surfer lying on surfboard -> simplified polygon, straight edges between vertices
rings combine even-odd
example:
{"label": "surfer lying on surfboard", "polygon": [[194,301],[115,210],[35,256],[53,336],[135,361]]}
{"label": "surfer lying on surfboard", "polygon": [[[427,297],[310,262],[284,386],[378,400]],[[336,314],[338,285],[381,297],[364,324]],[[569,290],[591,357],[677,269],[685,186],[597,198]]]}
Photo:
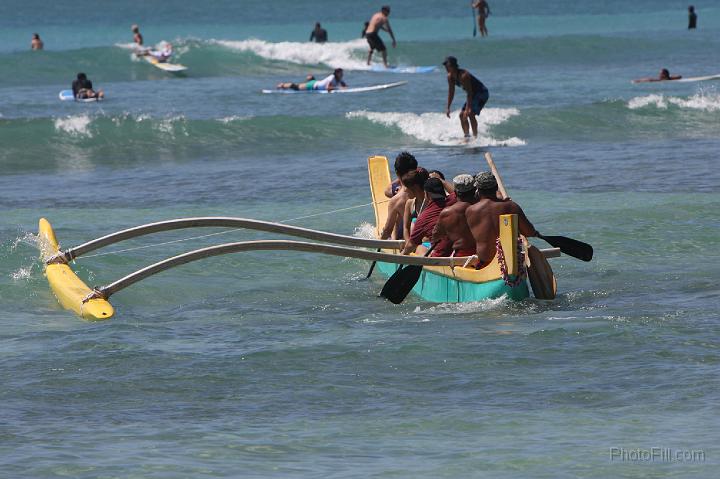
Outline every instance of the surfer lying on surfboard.
{"label": "surfer lying on surfboard", "polygon": [[675,75],[671,76],[668,69],[663,68],[660,72],[659,77],[655,78],[656,77],[652,77],[637,79],[633,80],[633,83],[650,82],[666,81],[677,80],[681,79],[683,77],[680,75]]}
{"label": "surfer lying on surfboard", "polygon": [[72,83],[73,96],[77,99],[90,99],[92,98],[101,99],[105,96],[103,90],[94,91],[92,83],[87,77],[85,73],[78,73],[76,79]]}
{"label": "surfer lying on surfboard", "polygon": [[305,82],[301,83],[286,82],[277,84],[277,89],[291,89],[296,91],[313,90],[324,90],[331,91],[337,89],[343,89],[347,87],[346,83],[342,80],[344,72],[341,68],[336,68],[332,74],[321,80],[316,80],[314,76],[308,75]]}
{"label": "surfer lying on surfboard", "polygon": [[171,58],[173,54],[172,45],[166,41],[160,50],[142,50],[137,52],[138,55],[143,56],[151,56],[157,59],[158,62],[163,63],[167,62]]}

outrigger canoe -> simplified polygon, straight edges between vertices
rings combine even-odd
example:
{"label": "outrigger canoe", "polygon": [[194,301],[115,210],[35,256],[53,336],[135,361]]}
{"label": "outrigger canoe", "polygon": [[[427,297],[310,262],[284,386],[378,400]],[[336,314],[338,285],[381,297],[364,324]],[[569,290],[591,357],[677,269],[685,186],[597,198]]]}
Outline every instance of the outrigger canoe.
{"label": "outrigger canoe", "polygon": [[[89,320],[104,320],[113,316],[114,309],[107,299],[113,294],[142,280],[171,268],[212,256],[251,251],[296,251],[362,259],[377,262],[379,270],[390,276],[399,265],[424,266],[422,277],[414,289],[421,298],[434,302],[451,302],[476,301],[505,295],[513,299],[523,299],[529,295],[525,275],[527,260],[523,261],[521,241],[518,237],[517,218],[512,214],[500,218],[500,245],[505,257],[496,257],[491,264],[480,270],[463,266],[470,257],[426,257],[398,254],[404,241],[361,238],[246,218],[212,217],[180,218],[142,225],[112,233],[65,250],[61,250],[52,227],[45,218],[39,220],[39,241],[45,274],[53,292],[62,306]],[[242,228],[309,239],[315,242],[280,240],[274,239],[228,243],[199,249],[168,258],[136,271],[104,286],[92,288],[82,281],[70,267],[70,263],[83,254],[129,239],[155,233],[196,227],[229,228]],[[387,200],[379,196],[391,180],[386,157],[376,156],[369,159],[370,182],[378,229],[387,217]],[[559,248],[541,250],[534,249],[539,264],[547,264],[545,257],[559,256]],[[551,299],[555,293],[555,283],[550,269],[551,282],[543,299]],[[538,291],[533,283],[534,294],[539,298]],[[530,267],[531,283],[534,271]]]}
{"label": "outrigger canoe", "polygon": [[[478,301],[506,296],[514,300],[521,300],[530,296],[526,279],[527,273],[522,244],[525,239],[519,239],[517,215],[502,215],[500,219],[500,234],[499,245],[503,254],[497,254],[490,264],[479,270],[473,267],[425,266],[413,291],[424,300],[440,303],[450,303]],[[376,221],[376,233],[377,237],[385,224],[388,214],[388,202],[383,192],[391,180],[387,157],[382,156],[369,157],[368,164],[370,186]],[[378,262],[377,267],[384,274],[390,276],[400,267],[395,264]]]}

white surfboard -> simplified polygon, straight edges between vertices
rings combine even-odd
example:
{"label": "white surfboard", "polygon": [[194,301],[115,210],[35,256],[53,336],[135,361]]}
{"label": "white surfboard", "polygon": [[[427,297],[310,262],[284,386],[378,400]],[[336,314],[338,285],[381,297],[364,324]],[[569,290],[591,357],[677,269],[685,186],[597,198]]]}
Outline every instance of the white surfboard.
{"label": "white surfboard", "polygon": [[267,94],[326,94],[353,93],[375,91],[398,87],[407,84],[407,81],[399,81],[399,82],[361,87],[338,89],[329,91],[325,90],[303,90],[281,89],[272,89],[274,90],[266,89],[262,90],[262,93]]}
{"label": "white surfboard", "polygon": [[61,101],[66,101],[89,102],[96,102],[102,100],[101,98],[90,98],[78,99],[74,97],[72,90],[61,90],[58,96]]}
{"label": "white surfboard", "polygon": [[382,65],[375,64],[371,66],[370,70],[375,72],[398,73],[406,73],[410,74],[423,73],[428,73],[432,72],[436,70],[436,66],[391,66],[387,68]]}
{"label": "white surfboard", "polygon": [[183,65],[179,64],[175,64],[166,62],[161,62],[156,58],[147,54],[146,56],[142,56],[147,62],[156,67],[162,70],[175,73],[175,72],[179,72],[186,71],[187,67]]}
{"label": "white surfboard", "polygon": [[714,75],[702,76],[698,77],[694,77],[682,78],[678,80],[675,81],[679,82],[696,82],[701,81],[716,80],[720,80],[720,74],[716,74]]}

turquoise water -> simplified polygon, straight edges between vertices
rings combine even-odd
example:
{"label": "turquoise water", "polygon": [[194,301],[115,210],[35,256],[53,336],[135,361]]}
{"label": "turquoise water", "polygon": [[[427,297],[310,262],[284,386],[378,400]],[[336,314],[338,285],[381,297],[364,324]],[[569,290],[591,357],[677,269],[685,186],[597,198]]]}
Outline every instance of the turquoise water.
{"label": "turquoise water", "polygon": [[[492,3],[488,39],[472,39],[472,18],[467,3],[393,1],[391,19],[399,45],[389,51],[391,63],[408,66],[439,65],[435,73],[415,75],[367,72],[360,26],[379,5],[363,1],[337,8],[332,2],[175,2],[113,2],[87,16],[65,15],[74,5],[61,1],[47,6],[1,1],[0,36],[0,312],[0,474],[4,477],[485,477],[500,478],[715,477],[719,454],[717,408],[720,355],[719,225],[720,82],[631,85],[632,78],[656,75],[662,66],[687,77],[720,73],[720,8],[698,4],[698,31],[686,31],[686,5],[671,1],[602,2],[518,0]],[[84,322],[59,306],[43,277],[35,237],[39,217],[49,218],[64,248],[138,224],[179,217],[220,215],[260,218],[345,234],[365,231],[372,220],[365,159],[378,153],[392,157],[406,148],[423,164],[451,175],[484,169],[483,153],[491,150],[508,190],[541,232],[575,237],[595,246],[595,260],[586,264],[569,257],[550,260],[558,280],[559,297],[553,302],[496,300],[465,304],[429,304],[411,296],[397,307],[376,297],[385,279],[377,272],[366,282],[368,263],[357,260],[284,252],[242,253],[189,264],[141,282],[112,297],[117,316],[105,323]],[[165,233],[112,246],[79,259],[73,266],[90,285],[104,285],[155,261],[207,245],[269,237],[260,233],[207,230]],[[447,88],[439,62],[451,53],[489,86],[491,99],[480,118],[480,139],[470,146],[460,146],[460,125],[444,116]],[[352,87],[407,80],[405,87],[370,94],[265,96],[259,90],[342,66]],[[129,25],[138,22],[148,44],[170,39],[187,73],[173,77],[131,57]],[[704,452],[704,461],[643,461],[612,458],[612,448],[648,450],[655,447]],[[100,104],[63,103],[56,97],[83,70],[108,97]],[[324,23],[332,42],[322,46],[305,43],[315,20]],[[39,32],[47,50],[28,52],[31,33]]]}

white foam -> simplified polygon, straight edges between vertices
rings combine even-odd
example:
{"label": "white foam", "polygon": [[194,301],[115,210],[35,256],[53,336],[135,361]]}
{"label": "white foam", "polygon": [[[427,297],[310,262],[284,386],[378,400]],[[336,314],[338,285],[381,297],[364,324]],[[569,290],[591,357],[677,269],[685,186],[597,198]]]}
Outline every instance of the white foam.
{"label": "white foam", "polygon": [[69,116],[65,118],[61,118],[55,119],[54,124],[56,130],[75,136],[81,136],[92,137],[92,134],[89,128],[89,126],[92,120],[88,115],[80,115],[78,116]]}
{"label": "white foam", "polygon": [[668,96],[661,94],[653,94],[645,96],[632,98],[627,104],[628,108],[634,110],[649,107],[654,107],[658,109],[666,109],[672,105],[680,108],[705,111],[711,112],[716,111],[720,111],[720,94],[713,91],[709,91],[700,90],[694,95],[688,98]]}
{"label": "white foam", "polygon": [[375,227],[369,223],[365,222],[355,228],[353,236],[361,238],[370,239],[376,239],[375,231]]}
{"label": "white foam", "polygon": [[178,133],[184,136],[189,136],[186,125],[186,119],[184,115],[176,115],[161,120],[153,126],[154,129],[173,138],[175,137],[175,133]]}
{"label": "white foam", "polygon": [[250,116],[243,116],[234,115],[230,116],[217,119],[217,121],[222,123],[227,124],[234,122],[246,121],[251,119],[254,117]]}
{"label": "white foam", "polygon": [[[353,111],[346,114],[347,119],[363,118],[382,125],[396,127],[406,134],[436,145],[449,146],[465,144],[458,119],[459,111],[452,114],[450,120],[443,113],[426,113],[420,114],[396,112],[373,112],[363,110],[359,111]],[[488,126],[501,124],[510,118],[519,115],[519,110],[512,108],[485,108],[478,118],[478,138],[469,143],[470,146],[517,146],[524,145],[525,141],[516,137],[500,140],[491,137],[488,133]]]}
{"label": "white foam", "polygon": [[341,68],[353,70],[369,70],[363,57],[367,49],[367,44],[365,40],[361,39],[345,42],[309,43],[311,42],[281,42],[275,43],[254,39],[240,41],[218,40],[212,40],[214,43],[233,50],[245,52],[251,52],[261,57],[272,60],[276,60],[305,65],[312,65],[323,64],[335,68]]}
{"label": "white foam", "polygon": [[134,42],[126,43],[119,43],[119,42],[114,44],[116,47],[129,50],[134,50],[138,47],[137,46]]}
{"label": "white foam", "polygon": [[32,274],[32,269],[33,269],[32,265],[28,267],[22,267],[15,271],[10,274],[10,277],[15,281],[26,280],[30,278]]}
{"label": "white foam", "polygon": [[505,308],[511,300],[505,295],[498,298],[472,302],[456,303],[444,303],[426,308],[417,307],[414,312],[417,313],[446,314],[462,314],[484,312]]}

